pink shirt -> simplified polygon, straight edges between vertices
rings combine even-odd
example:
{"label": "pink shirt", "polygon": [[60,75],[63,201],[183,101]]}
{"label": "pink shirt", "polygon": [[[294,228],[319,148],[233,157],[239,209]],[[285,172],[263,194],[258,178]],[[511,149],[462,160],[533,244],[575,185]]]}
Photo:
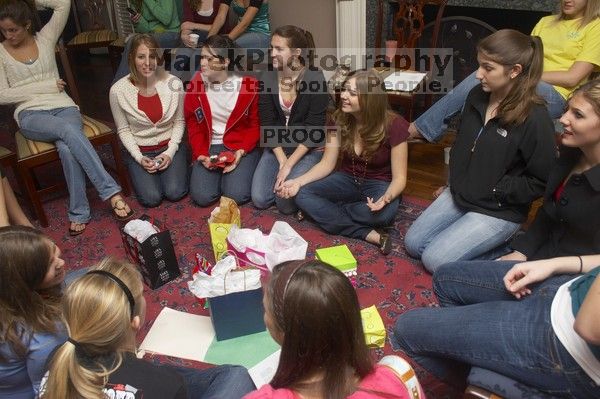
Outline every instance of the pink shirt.
{"label": "pink shirt", "polygon": [[[395,373],[387,367],[375,365],[375,371],[362,380],[357,391],[348,397],[350,399],[367,399],[386,398],[411,399],[411,396],[403,383]],[[273,389],[270,384],[265,384],[258,390],[244,396],[244,399],[301,399],[294,391],[287,389]],[[425,399],[424,393],[420,391],[420,398]]]}

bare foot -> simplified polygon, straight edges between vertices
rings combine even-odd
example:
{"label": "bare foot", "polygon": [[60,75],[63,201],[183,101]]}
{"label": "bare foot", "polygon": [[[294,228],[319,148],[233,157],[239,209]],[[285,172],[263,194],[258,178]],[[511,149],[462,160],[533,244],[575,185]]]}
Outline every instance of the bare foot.
{"label": "bare foot", "polygon": [[69,233],[72,236],[76,236],[82,234],[84,230],[85,230],[87,225],[86,223],[70,222]]}

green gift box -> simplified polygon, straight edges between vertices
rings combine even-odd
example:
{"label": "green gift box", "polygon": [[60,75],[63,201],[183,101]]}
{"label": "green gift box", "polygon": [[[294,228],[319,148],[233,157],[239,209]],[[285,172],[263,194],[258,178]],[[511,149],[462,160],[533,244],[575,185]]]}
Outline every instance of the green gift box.
{"label": "green gift box", "polygon": [[357,262],[347,246],[345,245],[340,245],[338,246],[316,249],[316,258],[321,261],[334,267],[348,275],[348,272],[356,272],[357,266]]}

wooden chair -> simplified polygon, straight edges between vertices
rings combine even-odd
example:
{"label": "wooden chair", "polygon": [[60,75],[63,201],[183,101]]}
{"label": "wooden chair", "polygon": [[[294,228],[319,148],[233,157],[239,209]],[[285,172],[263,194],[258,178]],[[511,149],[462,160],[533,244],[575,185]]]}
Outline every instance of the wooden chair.
{"label": "wooden chair", "polygon": [[[413,48],[417,47],[417,43],[423,32],[425,26],[423,8],[427,5],[437,6],[437,9],[433,33],[429,44],[430,49],[436,48],[439,29],[444,10],[448,0],[399,0],[399,10],[394,14],[392,30],[397,44],[397,49],[408,48]],[[405,116],[408,121],[412,121],[413,119],[415,100],[416,95],[415,92],[389,91],[388,96],[391,107],[402,107],[405,112]],[[378,8],[376,41],[375,45],[377,49],[382,49],[383,9],[383,0],[378,0]],[[396,53],[393,64],[401,65],[400,58],[401,54]],[[431,95],[427,94],[428,98],[426,102],[431,103]]]}
{"label": "wooden chair", "polygon": [[[99,9],[94,9],[94,4],[88,4],[86,0],[83,3],[91,18],[93,26],[91,30],[83,31],[82,30],[79,22],[77,2],[74,0],[71,1],[71,8],[73,13],[78,34],[68,42],[67,47],[70,54],[73,51],[88,50],[92,48],[106,48],[119,37],[116,31],[105,29],[99,21],[99,14],[103,11]],[[100,6],[104,5],[103,1]]]}
{"label": "wooden chair", "polygon": [[[32,205],[35,215],[43,227],[49,225],[42,204],[42,197],[47,194],[55,192],[61,189],[66,185],[62,182],[51,186],[42,187],[37,180],[34,173],[36,168],[59,160],[59,154],[54,144],[28,140],[18,130],[16,134],[17,154],[17,171],[21,181],[21,188]],[[106,164],[107,169],[112,169],[117,175],[124,196],[129,196],[130,189],[127,172],[121,157],[119,138],[112,128],[104,123],[82,114],[84,132],[89,139],[92,145],[96,148],[105,144],[110,144],[115,164],[115,169]],[[73,100],[78,103],[80,98],[64,45],[59,43],[57,50],[60,61],[66,76],[67,87]]]}

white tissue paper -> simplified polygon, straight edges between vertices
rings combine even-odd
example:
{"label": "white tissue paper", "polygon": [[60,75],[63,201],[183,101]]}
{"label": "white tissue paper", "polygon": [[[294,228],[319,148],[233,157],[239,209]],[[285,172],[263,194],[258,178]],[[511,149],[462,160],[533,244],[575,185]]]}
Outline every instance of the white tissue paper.
{"label": "white tissue paper", "polygon": [[237,292],[246,291],[256,289],[261,287],[260,274],[260,270],[256,269],[232,270],[237,268],[236,258],[233,256],[226,256],[214,265],[210,275],[200,271],[193,275],[193,280],[188,282],[188,286],[191,292],[198,298],[209,298]]}
{"label": "white tissue paper", "polygon": [[128,222],[124,227],[123,231],[130,236],[136,239],[139,243],[143,243],[146,239],[152,235],[157,233],[159,231],[151,223],[145,220],[135,219]]}

